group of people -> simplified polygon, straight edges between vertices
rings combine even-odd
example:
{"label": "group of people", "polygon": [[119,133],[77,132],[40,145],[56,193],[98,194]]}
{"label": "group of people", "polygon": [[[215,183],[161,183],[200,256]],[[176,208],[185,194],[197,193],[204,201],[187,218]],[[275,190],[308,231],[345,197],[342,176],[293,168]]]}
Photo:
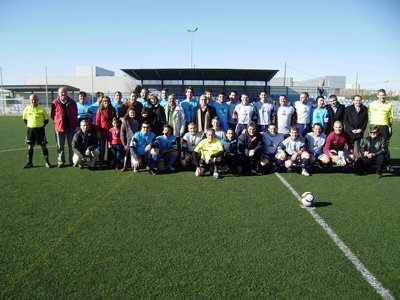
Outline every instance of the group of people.
{"label": "group of people", "polygon": [[[81,91],[77,102],[70,98],[65,88],[60,88],[56,99],[52,102],[50,115],[54,122],[58,155],[58,167],[63,167],[66,162],[64,150],[66,139],[69,147],[69,164],[83,169],[86,160],[90,169],[102,168],[106,166],[126,170],[130,168],[135,172],[144,167],[153,175],[165,170],[174,171],[176,167],[187,168],[194,167],[196,176],[202,176],[208,172],[216,178],[220,178],[220,172],[242,173],[247,172],[253,174],[278,170],[281,165],[290,173],[297,164],[303,176],[310,176],[310,166],[315,163],[319,168],[335,165],[344,166],[353,164],[362,175],[368,173],[375,161],[377,165],[376,177],[381,178],[384,168],[393,173],[388,147],[393,119],[393,105],[385,100],[386,92],[382,89],[378,91],[378,100],[373,102],[367,107],[363,105],[361,95],[354,96],[354,104],[347,107],[339,103],[335,95],[329,96],[327,105],[323,96],[318,96],[315,102],[310,99],[307,92],[303,92],[293,106],[287,100],[285,95],[280,96],[278,105],[271,103],[265,90],[260,91],[259,100],[251,103],[248,94],[241,94],[240,101],[236,91],[230,91],[226,102],[226,93],[220,92],[214,101],[212,91],[207,89],[196,101],[193,88],[188,86],[185,91],[186,99],[178,102],[173,93],[169,95],[167,89],[162,90],[160,99],[145,88],[141,90],[139,100],[137,91],[132,92],[126,102],[122,102],[122,94],[116,91],[114,101],[100,92],[96,93],[96,101],[93,105],[86,102],[86,93]],[[30,105],[25,108],[23,118],[27,125],[27,138],[29,161],[23,168],[33,167],[32,158],[35,144],[41,145],[46,162],[45,166],[50,168],[44,128],[49,120],[46,110],[39,105],[37,96],[33,93],[30,97]],[[371,115],[369,137],[363,138],[368,121],[368,111]]]}

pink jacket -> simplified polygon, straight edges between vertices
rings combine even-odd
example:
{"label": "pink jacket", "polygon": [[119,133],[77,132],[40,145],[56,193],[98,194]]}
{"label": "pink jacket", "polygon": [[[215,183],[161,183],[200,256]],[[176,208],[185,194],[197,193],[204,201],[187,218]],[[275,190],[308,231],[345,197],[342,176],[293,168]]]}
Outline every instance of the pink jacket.
{"label": "pink jacket", "polygon": [[[61,104],[60,98],[58,96],[51,104],[51,117],[54,121],[54,127],[55,131],[59,132],[63,132],[64,131],[63,126],[63,110]],[[75,131],[77,126],[76,122],[77,118],[77,107],[76,102],[72,99],[68,97],[67,104],[67,113],[71,131],[73,132]]]}

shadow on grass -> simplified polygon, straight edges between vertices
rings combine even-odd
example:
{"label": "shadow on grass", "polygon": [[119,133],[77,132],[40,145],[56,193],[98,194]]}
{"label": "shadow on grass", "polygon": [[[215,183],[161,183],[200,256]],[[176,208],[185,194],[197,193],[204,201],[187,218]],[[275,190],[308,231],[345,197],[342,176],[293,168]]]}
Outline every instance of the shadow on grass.
{"label": "shadow on grass", "polygon": [[316,202],[315,207],[322,207],[331,206],[332,204],[332,202]]}

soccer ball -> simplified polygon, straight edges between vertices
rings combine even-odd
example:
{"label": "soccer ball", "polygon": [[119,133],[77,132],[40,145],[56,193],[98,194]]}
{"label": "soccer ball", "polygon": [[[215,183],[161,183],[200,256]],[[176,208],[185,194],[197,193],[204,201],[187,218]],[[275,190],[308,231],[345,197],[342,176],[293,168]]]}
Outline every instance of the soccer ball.
{"label": "soccer ball", "polygon": [[301,199],[303,205],[307,207],[314,206],[316,203],[316,197],[313,193],[309,192],[306,192],[302,194]]}

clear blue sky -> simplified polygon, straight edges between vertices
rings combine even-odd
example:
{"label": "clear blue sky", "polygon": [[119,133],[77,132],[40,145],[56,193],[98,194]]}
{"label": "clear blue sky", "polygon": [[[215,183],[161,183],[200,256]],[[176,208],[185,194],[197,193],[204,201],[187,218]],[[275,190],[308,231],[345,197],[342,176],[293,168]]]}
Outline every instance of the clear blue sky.
{"label": "clear blue sky", "polygon": [[0,0],[0,67],[2,67],[4,84],[23,84],[25,76],[44,76],[44,66],[48,68],[48,76],[71,76],[75,74],[75,65],[95,65],[115,71],[118,76],[121,68],[181,68],[190,67],[190,35],[186,29],[200,28],[193,36],[193,61],[197,68],[251,68],[280,70],[277,76],[282,77],[285,61],[287,65],[287,75],[298,81],[318,76],[331,75],[347,75],[347,83],[354,83],[358,69],[361,87],[373,89],[382,88],[400,90],[400,0],[387,0],[271,1],[217,1],[167,1],[159,0],[137,1],[91,1],[44,1]]}

